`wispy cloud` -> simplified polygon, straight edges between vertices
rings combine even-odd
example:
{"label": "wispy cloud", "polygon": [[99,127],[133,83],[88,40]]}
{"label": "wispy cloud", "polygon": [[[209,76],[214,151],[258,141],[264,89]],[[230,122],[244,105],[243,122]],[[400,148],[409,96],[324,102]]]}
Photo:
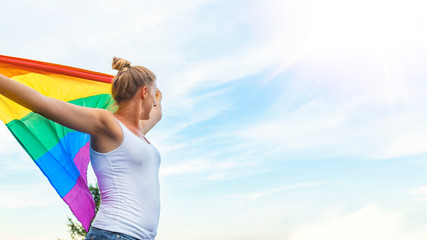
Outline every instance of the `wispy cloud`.
{"label": "wispy cloud", "polygon": [[270,189],[260,192],[253,193],[247,194],[232,194],[224,195],[224,196],[229,198],[238,199],[237,203],[256,200],[256,199],[269,195],[279,192],[290,190],[294,189],[311,187],[321,185],[327,183],[325,182],[318,182],[316,183],[300,183],[292,185],[287,185],[275,188]]}
{"label": "wispy cloud", "polygon": [[18,208],[36,207],[51,206],[55,206],[60,205],[62,201],[56,194],[56,193],[47,183],[26,185],[17,185],[10,182],[9,186],[0,185],[0,211],[2,210]]}
{"label": "wispy cloud", "polygon": [[1,158],[0,163],[0,175],[4,176],[16,174],[17,172],[30,171],[36,169],[34,162],[31,159],[25,151],[16,140],[12,135],[5,125],[1,123],[0,126],[0,154]]}
{"label": "wispy cloud", "polygon": [[215,175],[211,175],[206,179],[215,180],[219,180],[220,176],[215,174],[219,172],[223,175],[225,171],[231,170],[238,167],[252,166],[256,165],[254,163],[250,162],[245,163],[229,161],[218,161],[199,159],[193,159],[193,160],[185,162],[163,167],[160,171],[160,175],[164,177],[169,176],[179,175],[198,174],[202,173],[209,174],[213,174]]}
{"label": "wispy cloud", "polygon": [[[280,113],[268,115],[265,119],[240,128],[233,132],[233,136],[238,136],[244,141],[257,143],[264,146],[272,146],[271,151],[278,152],[309,150],[320,150],[319,154],[326,156],[357,156],[378,159],[384,159],[396,157],[409,156],[416,154],[422,154],[427,152],[426,138],[427,134],[427,113],[423,104],[417,104],[417,101],[422,99],[422,93],[416,89],[401,96],[394,96],[396,102],[401,101],[410,96],[415,104],[409,106],[390,105],[388,95],[384,95],[383,92],[370,93],[336,102],[329,101],[320,95],[292,110],[285,110]],[[330,151],[333,147],[334,151]]]}

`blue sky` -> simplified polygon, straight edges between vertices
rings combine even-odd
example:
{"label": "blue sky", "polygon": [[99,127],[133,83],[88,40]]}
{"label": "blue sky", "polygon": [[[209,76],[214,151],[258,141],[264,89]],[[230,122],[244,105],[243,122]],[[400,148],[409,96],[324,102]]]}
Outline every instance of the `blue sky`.
{"label": "blue sky", "polygon": [[[347,1],[329,0],[203,1],[199,0],[173,1],[49,1],[4,1],[0,10],[1,54],[63,64],[112,74],[111,61],[114,56],[128,59],[135,65],[143,65],[153,70],[158,78],[158,86],[163,92],[163,120],[146,136],[159,150],[162,156],[160,175],[162,207],[157,239],[243,239],[247,240],[270,239],[295,240],[318,239],[417,240],[427,238],[427,93],[426,71],[427,49],[427,3],[415,0],[371,0]],[[72,214],[39,170],[4,127],[0,126],[0,231],[3,239],[69,239],[65,219]],[[95,176],[90,171],[89,180],[94,183]]]}

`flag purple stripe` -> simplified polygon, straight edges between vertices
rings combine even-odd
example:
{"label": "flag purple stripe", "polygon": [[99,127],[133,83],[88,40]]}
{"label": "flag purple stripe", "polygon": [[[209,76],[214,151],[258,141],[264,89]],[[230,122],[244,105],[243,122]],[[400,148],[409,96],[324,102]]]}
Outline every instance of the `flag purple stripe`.
{"label": "flag purple stripe", "polygon": [[76,185],[62,198],[69,206],[71,210],[79,221],[81,222],[85,230],[88,231],[90,226],[91,222],[95,215],[95,204],[92,196],[83,177],[79,176]]}

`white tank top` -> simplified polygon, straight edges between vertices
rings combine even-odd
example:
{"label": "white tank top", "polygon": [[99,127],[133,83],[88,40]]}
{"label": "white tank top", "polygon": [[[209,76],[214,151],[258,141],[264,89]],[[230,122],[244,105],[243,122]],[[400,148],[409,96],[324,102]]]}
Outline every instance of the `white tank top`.
{"label": "white tank top", "polygon": [[100,153],[90,148],[90,158],[93,169],[97,177],[101,196],[101,202],[100,207],[94,220],[92,226],[109,231],[123,233],[138,239],[154,239],[157,234],[157,230],[160,212],[160,199],[159,180],[158,176],[160,164],[160,154],[156,148],[145,140],[137,136],[123,125],[117,118],[123,133],[123,142],[119,147],[107,153]]}

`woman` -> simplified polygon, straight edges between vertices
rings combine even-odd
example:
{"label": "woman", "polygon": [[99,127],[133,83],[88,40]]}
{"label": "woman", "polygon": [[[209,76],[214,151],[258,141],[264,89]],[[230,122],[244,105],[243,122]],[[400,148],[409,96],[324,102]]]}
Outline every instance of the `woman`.
{"label": "woman", "polygon": [[4,76],[0,74],[0,94],[33,111],[53,121],[75,130],[90,134],[90,153],[91,163],[98,180],[101,196],[101,205],[88,233],[86,239],[154,239],[156,235],[160,211],[159,186],[158,174],[160,162],[160,155],[156,148],[144,137],[162,117],[161,105],[162,95],[157,88],[156,77],[150,70],[141,66],[131,66],[127,60],[114,57],[112,67],[120,72],[113,78],[112,95],[119,109],[114,113],[102,109],[82,107],[44,96],[35,90]]}

